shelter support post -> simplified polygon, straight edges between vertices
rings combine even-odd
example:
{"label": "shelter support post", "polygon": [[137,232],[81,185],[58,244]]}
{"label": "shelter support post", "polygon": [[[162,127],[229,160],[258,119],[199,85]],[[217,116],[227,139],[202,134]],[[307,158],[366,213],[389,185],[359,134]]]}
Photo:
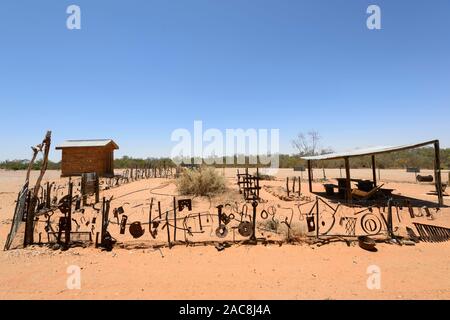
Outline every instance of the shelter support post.
{"label": "shelter support post", "polygon": [[440,154],[440,148],[439,141],[435,141],[434,143],[435,155],[434,176],[435,175],[436,188],[438,199],[439,206],[443,206],[443,202],[442,181],[441,175]]}
{"label": "shelter support post", "polygon": [[307,163],[308,167],[308,171],[309,185],[309,190],[311,194],[312,192],[312,181],[313,177],[312,175],[311,160],[308,160]]}
{"label": "shelter support post", "polygon": [[350,173],[350,169],[349,158],[347,157],[343,160],[345,160],[346,180],[346,197],[347,201],[351,202],[352,198],[351,181]]}
{"label": "shelter support post", "polygon": [[373,179],[374,187],[377,187],[377,181],[376,170],[376,166],[375,155],[372,155],[372,169]]}

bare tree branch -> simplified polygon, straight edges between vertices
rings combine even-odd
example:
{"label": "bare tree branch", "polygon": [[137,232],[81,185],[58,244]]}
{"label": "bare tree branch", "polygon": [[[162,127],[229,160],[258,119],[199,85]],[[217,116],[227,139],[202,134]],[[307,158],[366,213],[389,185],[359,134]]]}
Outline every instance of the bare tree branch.
{"label": "bare tree branch", "polygon": [[307,134],[299,133],[296,138],[292,140],[292,144],[294,148],[298,150],[299,154],[302,156],[309,156],[318,155],[320,152],[320,143],[321,137],[319,133],[314,130],[310,130]]}

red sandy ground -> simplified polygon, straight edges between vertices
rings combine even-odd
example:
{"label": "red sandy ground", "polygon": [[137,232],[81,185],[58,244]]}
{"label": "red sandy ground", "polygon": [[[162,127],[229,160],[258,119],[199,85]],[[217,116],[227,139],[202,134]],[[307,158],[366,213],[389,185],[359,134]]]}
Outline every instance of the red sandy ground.
{"label": "red sandy ground", "polygon": [[[421,243],[414,246],[405,246],[377,244],[378,252],[368,252],[361,249],[355,244],[348,246],[343,241],[322,246],[296,245],[260,245],[256,246],[236,245],[219,252],[212,245],[195,247],[177,246],[171,249],[124,249],[116,248],[111,252],[103,252],[94,248],[73,248],[65,252],[37,246],[11,251],[0,251],[0,299],[450,299],[450,243],[431,244]],[[24,179],[24,172],[15,173],[0,171],[0,244],[2,248],[9,230],[16,196]],[[424,195],[433,188],[428,185],[397,182],[402,180],[403,173],[392,171],[385,187],[396,189],[397,193],[435,201],[435,197]],[[106,192],[117,196],[145,188],[155,187],[166,182],[160,179],[135,182]],[[68,276],[67,269],[71,264],[81,267],[81,290],[68,290],[66,284]],[[371,290],[367,288],[367,267],[377,265],[381,271],[381,290]],[[436,221],[416,220],[421,222],[450,227],[450,208],[445,208],[436,214]],[[129,201],[147,201],[148,194],[135,193],[123,199]],[[281,186],[285,183],[282,177],[295,174],[281,171],[279,180],[268,184]],[[205,200],[198,200],[194,205],[208,209],[209,203]],[[59,172],[48,172],[46,178],[50,180],[57,180]],[[230,187],[234,188],[233,171],[227,171]],[[157,192],[175,193],[173,184]],[[263,191],[261,197],[275,201],[271,195]],[[321,186],[317,183],[314,188],[321,191]],[[450,199],[446,197],[445,203],[450,206]],[[306,194],[306,182],[302,186]],[[279,201],[284,207],[289,204]]]}

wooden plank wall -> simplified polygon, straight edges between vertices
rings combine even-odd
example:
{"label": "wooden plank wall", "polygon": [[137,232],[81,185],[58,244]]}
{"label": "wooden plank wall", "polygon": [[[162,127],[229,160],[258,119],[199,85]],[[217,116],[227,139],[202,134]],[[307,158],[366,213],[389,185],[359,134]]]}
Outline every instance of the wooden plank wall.
{"label": "wooden plank wall", "polygon": [[113,161],[113,154],[114,150],[112,148],[94,147],[81,147],[79,148],[67,148],[62,150],[62,162],[61,164],[62,176],[77,176],[86,173],[96,172],[100,176],[110,175],[113,174],[113,164],[110,162]]}

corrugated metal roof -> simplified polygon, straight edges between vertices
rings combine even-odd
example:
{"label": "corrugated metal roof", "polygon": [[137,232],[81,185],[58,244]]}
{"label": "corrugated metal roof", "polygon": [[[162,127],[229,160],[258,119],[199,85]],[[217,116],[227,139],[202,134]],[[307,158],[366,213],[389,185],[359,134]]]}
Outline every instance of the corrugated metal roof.
{"label": "corrugated metal roof", "polygon": [[423,142],[412,144],[403,145],[397,146],[392,146],[374,147],[362,149],[357,149],[352,151],[339,153],[334,153],[317,156],[302,157],[302,159],[307,160],[328,160],[346,158],[361,156],[373,155],[392,152],[400,151],[404,150],[417,148],[432,144],[439,140],[432,140],[430,141]]}
{"label": "corrugated metal roof", "polygon": [[105,147],[111,144],[114,148],[115,149],[119,149],[119,146],[111,139],[96,139],[92,140],[68,140],[57,146],[56,149],[57,150],[65,148],[90,147]]}

